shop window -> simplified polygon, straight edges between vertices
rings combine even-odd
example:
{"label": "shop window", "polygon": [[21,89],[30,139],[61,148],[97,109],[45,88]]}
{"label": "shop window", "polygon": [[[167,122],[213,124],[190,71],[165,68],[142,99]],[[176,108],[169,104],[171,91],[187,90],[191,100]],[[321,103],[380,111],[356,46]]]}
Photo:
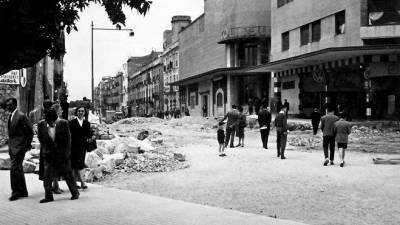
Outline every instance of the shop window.
{"label": "shop window", "polygon": [[345,30],[345,11],[342,11],[335,14],[335,35],[344,34]]}
{"label": "shop window", "polygon": [[321,20],[318,20],[316,21],[311,24],[312,28],[312,42],[316,42],[320,41],[321,37]]}
{"label": "shop window", "polygon": [[305,25],[300,28],[300,34],[301,32],[300,39],[300,44],[301,46],[306,45],[310,42],[309,39],[310,39],[309,36],[309,24]]}
{"label": "shop window", "polygon": [[289,49],[289,30],[288,32],[282,33],[282,51],[285,51]]}
{"label": "shop window", "polygon": [[290,81],[286,82],[283,82],[282,85],[282,89],[284,90],[291,89],[295,89],[295,81]]}

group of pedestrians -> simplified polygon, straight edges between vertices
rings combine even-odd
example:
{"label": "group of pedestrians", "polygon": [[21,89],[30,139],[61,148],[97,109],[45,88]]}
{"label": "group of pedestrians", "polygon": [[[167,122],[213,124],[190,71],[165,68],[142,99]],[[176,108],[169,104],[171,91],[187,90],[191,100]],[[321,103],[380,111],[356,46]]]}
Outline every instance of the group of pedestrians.
{"label": "group of pedestrians", "polygon": [[[345,163],[344,159],[348,141],[348,137],[351,132],[351,124],[345,120],[346,116],[343,112],[339,113],[339,117],[335,115],[332,109],[328,109],[328,114],[322,117],[322,119],[317,109],[313,111],[312,117],[313,132],[316,136],[320,122],[323,135],[323,146],[325,159],[323,165],[325,166],[334,165],[335,141],[339,150],[340,163],[340,167],[343,167]],[[217,137],[219,145],[219,156],[226,156],[223,149],[229,145],[230,148],[234,148],[234,142],[235,132],[237,132],[239,139],[239,144],[235,147],[244,146],[244,128],[246,125],[246,116],[243,112],[243,108],[239,106],[239,110],[236,109],[236,105],[232,105],[232,110],[227,113],[220,121],[218,125]],[[288,130],[287,122],[289,105],[285,98],[285,103],[281,105],[280,109],[273,123],[276,129],[277,158],[286,159],[285,152],[287,140]],[[263,149],[268,149],[268,139],[271,127],[272,118],[270,109],[267,105],[263,104],[258,114],[258,120]],[[225,133],[224,130],[225,119],[227,119]]]}
{"label": "group of pedestrians", "polygon": [[[44,203],[54,201],[53,193],[58,194],[62,192],[58,185],[58,180],[62,178],[66,181],[68,187],[71,194],[71,200],[78,199],[80,194],[78,188],[86,189],[87,187],[80,175],[80,171],[85,167],[84,161],[87,148],[87,141],[92,138],[92,132],[90,128],[90,124],[85,118],[86,110],[85,106],[77,107],[75,114],[76,118],[69,121],[63,118],[63,111],[59,103],[53,103],[48,100],[43,103],[43,119],[37,124],[37,134],[40,144],[39,179],[43,181],[45,196],[39,203]],[[14,98],[8,98],[5,105],[10,114],[8,122],[9,146],[9,151],[11,162],[10,176],[12,193],[9,200],[14,201],[24,197],[28,197],[28,193],[23,168],[23,162],[26,152],[30,150],[34,132],[28,117],[17,109],[17,100]],[[75,181],[80,181],[80,187]]]}

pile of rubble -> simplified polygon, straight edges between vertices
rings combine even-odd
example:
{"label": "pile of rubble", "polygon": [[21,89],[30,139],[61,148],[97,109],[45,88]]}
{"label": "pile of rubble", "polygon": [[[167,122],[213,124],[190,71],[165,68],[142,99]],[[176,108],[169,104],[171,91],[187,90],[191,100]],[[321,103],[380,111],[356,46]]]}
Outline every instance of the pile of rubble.
{"label": "pile of rubble", "polygon": [[306,147],[306,149],[316,149],[321,147],[322,145],[322,137],[320,136],[311,135],[303,136],[295,136],[289,135],[288,138],[288,143],[293,146],[300,147]]}

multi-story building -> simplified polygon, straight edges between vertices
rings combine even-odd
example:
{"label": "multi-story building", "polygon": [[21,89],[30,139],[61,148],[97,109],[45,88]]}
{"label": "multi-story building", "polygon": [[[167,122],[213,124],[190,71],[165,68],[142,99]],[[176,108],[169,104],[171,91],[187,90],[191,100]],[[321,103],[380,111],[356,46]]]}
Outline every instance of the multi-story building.
{"label": "multi-story building", "polygon": [[237,0],[206,0],[204,4],[204,14],[196,19],[179,33],[179,81],[172,84],[180,86],[180,95],[182,103],[189,109],[191,115],[201,115],[203,106],[207,109],[207,116],[222,116],[230,109],[232,104],[243,105],[246,111],[252,111],[253,107],[249,110],[247,106],[257,105],[256,111],[263,101],[268,104],[270,96],[270,72],[246,72],[248,68],[268,62],[270,49],[270,0],[262,0],[243,1]]}
{"label": "multi-story building", "polygon": [[162,102],[163,97],[161,88],[163,84],[162,77],[162,59],[158,56],[162,53],[153,51],[152,53],[147,56],[141,57],[147,59],[142,61],[141,67],[136,67],[136,71],[130,74],[128,78],[128,100],[130,108],[130,112],[127,114],[132,115],[141,116],[152,115],[155,111],[162,110],[162,106],[160,106]]}
{"label": "multi-story building", "polygon": [[339,104],[353,117],[359,117],[372,116],[378,118],[392,115],[400,110],[400,0],[338,0],[334,1],[326,0],[272,0],[271,9],[272,39],[272,61],[252,71],[274,71],[274,79],[275,95],[279,98],[289,100],[291,114],[309,114],[313,108],[335,107]]}
{"label": "multi-story building", "polygon": [[163,38],[163,52],[162,56],[163,60],[164,94],[164,105],[163,109],[168,110],[172,110],[180,106],[179,86],[171,84],[179,80],[179,32],[191,23],[191,19],[190,16],[173,16],[171,22],[172,30],[168,30],[164,31]]}
{"label": "multi-story building", "polygon": [[98,102],[98,106],[101,110],[101,115],[106,115],[106,110],[118,111],[118,112],[122,111],[123,97],[123,72],[118,72],[115,77],[107,76],[103,77],[99,84],[95,89],[95,101],[93,102]]}

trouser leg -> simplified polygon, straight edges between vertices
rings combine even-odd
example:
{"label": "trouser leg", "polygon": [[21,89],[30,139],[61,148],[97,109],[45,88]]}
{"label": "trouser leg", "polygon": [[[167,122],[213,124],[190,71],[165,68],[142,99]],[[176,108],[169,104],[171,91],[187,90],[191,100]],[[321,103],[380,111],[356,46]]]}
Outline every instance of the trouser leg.
{"label": "trouser leg", "polygon": [[329,136],[323,136],[323,145],[324,155],[325,159],[328,159],[329,157],[328,149],[329,141]]}
{"label": "trouser leg", "polygon": [[316,135],[318,130],[318,125],[316,124],[311,125],[313,126],[313,134]]}
{"label": "trouser leg", "polygon": [[69,170],[65,172],[64,171],[63,176],[64,178],[71,194],[72,196],[79,195],[79,192],[76,185],[76,182],[73,175],[71,170]]}
{"label": "trouser leg", "polygon": [[236,131],[236,130],[237,129],[233,128],[231,133],[230,142],[230,146],[233,147],[234,145],[234,139]]}
{"label": "trouser leg", "polygon": [[232,130],[232,129],[227,127],[226,129],[225,144],[224,142],[226,148],[228,145]]}
{"label": "trouser leg", "polygon": [[334,160],[335,150],[335,138],[332,136],[331,135],[329,144],[330,150],[330,159],[333,163]]}
{"label": "trouser leg", "polygon": [[28,194],[26,184],[26,182],[23,169],[23,162],[25,155],[25,151],[21,150],[15,155],[10,154],[11,163],[10,172],[10,180],[12,192],[12,196],[22,195],[26,195]]}
{"label": "trouser leg", "polygon": [[281,147],[281,137],[282,133],[281,132],[277,132],[277,141],[276,139],[277,147],[277,155],[279,158],[281,151],[280,152]]}
{"label": "trouser leg", "polygon": [[287,138],[287,134],[283,133],[282,132],[281,139],[281,157],[284,157],[284,154],[286,146]]}
{"label": "trouser leg", "polygon": [[48,163],[45,162],[44,169],[44,175],[43,182],[45,193],[45,198],[49,200],[53,200],[52,185],[52,183],[54,179],[54,174],[53,176],[54,171],[53,167]]}

